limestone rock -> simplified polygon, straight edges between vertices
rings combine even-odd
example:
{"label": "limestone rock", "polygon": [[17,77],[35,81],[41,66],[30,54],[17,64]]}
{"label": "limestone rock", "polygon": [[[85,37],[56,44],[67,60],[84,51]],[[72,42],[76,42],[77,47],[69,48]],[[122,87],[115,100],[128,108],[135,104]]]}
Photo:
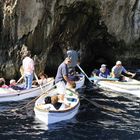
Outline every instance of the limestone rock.
{"label": "limestone rock", "polygon": [[23,43],[28,47],[26,49],[31,51],[32,55],[36,62],[36,71],[38,72],[44,70],[49,73],[53,73],[55,76],[58,65],[63,61],[64,56],[63,49],[68,46],[74,49],[79,51],[81,56],[81,63],[84,67],[88,67],[92,65],[99,67],[101,63],[106,63],[111,66],[118,59],[129,65],[138,65],[140,61],[139,62],[140,30],[140,0],[1,0],[0,3],[0,75],[6,77],[10,78],[19,76],[19,69],[22,63]]}

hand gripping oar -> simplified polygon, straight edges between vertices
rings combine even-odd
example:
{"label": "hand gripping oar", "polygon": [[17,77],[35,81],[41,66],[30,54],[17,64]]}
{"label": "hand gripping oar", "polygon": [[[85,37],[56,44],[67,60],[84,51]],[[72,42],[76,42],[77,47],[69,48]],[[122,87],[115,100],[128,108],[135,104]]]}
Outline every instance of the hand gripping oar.
{"label": "hand gripping oar", "polygon": [[44,94],[46,94],[50,91],[54,89],[56,85],[53,85],[53,86],[40,95],[35,98],[22,107],[18,109],[18,108],[10,110],[9,111],[13,112],[24,109],[25,108],[35,101],[41,96]]}
{"label": "hand gripping oar", "polygon": [[93,83],[89,78],[87,75],[79,65],[77,63],[77,66],[86,77],[91,83]]}

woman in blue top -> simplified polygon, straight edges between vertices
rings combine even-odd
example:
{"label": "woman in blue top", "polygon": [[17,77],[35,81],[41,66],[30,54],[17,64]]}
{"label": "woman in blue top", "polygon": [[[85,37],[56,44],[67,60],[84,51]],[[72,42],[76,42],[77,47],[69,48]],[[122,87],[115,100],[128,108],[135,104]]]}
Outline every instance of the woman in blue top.
{"label": "woman in blue top", "polygon": [[105,64],[102,64],[100,69],[99,70],[99,77],[104,78],[106,78],[110,76],[110,74],[109,69],[107,69]]}

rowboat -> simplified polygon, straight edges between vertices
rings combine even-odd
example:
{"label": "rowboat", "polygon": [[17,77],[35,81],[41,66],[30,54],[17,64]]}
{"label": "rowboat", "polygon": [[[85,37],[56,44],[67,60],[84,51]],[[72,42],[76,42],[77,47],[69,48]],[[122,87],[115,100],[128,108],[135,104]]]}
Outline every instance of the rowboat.
{"label": "rowboat", "polygon": [[44,94],[37,99],[35,103],[34,110],[36,118],[37,119],[39,120],[47,125],[55,123],[66,120],[73,118],[77,113],[80,105],[79,99],[77,93],[75,91],[68,89],[66,90],[66,94],[64,98],[64,102],[70,105],[67,107],[65,107],[61,109],[56,110],[47,108],[45,108],[46,104],[44,104],[44,99],[48,96],[52,96],[57,95],[57,89],[55,88],[52,90],[48,92],[50,93]]}
{"label": "rowboat", "polygon": [[85,80],[85,76],[82,74],[78,74],[79,80],[74,82],[76,83],[76,88],[74,89],[78,89],[82,88],[83,84],[84,85]]}
{"label": "rowboat", "polygon": [[4,102],[17,101],[22,100],[24,99],[33,97],[38,96],[44,92],[52,87],[54,82],[54,78],[48,78],[48,80],[47,78],[48,82],[41,86],[30,88],[32,89],[22,90],[15,90],[11,88],[0,88],[0,102]]}
{"label": "rowboat", "polygon": [[109,90],[107,89],[114,91],[122,93],[126,93],[134,95],[138,97],[140,97],[140,81],[126,77],[125,76],[125,81],[123,82],[124,81],[119,81],[115,79],[111,78],[113,79],[109,78],[110,79],[106,78],[98,78],[95,80],[94,81],[96,85],[105,90]]}
{"label": "rowboat", "polygon": [[[81,89],[84,85],[85,79],[85,77],[82,73],[80,74],[75,75],[78,77],[78,80],[74,80],[74,81],[76,85],[75,90],[77,90]],[[69,84],[67,83],[66,87],[69,88]],[[72,81],[73,81],[73,80],[72,79]]]}

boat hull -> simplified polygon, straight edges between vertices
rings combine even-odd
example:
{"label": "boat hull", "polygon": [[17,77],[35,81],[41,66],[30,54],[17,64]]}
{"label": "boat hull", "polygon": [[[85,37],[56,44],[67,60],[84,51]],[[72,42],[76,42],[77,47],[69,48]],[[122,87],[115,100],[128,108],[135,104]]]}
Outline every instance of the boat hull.
{"label": "boat hull", "polygon": [[74,83],[76,83],[76,89],[78,89],[82,88],[82,87],[84,84],[85,80],[85,76],[83,74],[79,74],[80,79]]}
{"label": "boat hull", "polygon": [[40,87],[35,87],[31,89],[26,90],[22,90],[18,91],[20,90],[6,89],[1,89],[0,92],[0,102],[7,102],[14,101],[18,101],[29,98],[33,97],[38,96],[48,90],[53,86],[54,80],[55,79],[51,78],[48,83],[45,84]]}
{"label": "boat hull", "polygon": [[[79,79],[80,80],[76,81],[75,82],[76,85],[75,90],[77,90],[83,87],[85,80],[85,76],[82,74],[78,74]],[[67,88],[69,88],[69,84],[67,84]]]}
{"label": "boat hull", "polygon": [[138,97],[140,97],[140,82],[136,80],[131,79],[126,82],[114,81],[105,81],[101,80],[101,81],[99,80],[95,82],[96,84],[97,85],[101,88],[105,90],[109,90],[107,89],[114,91],[122,93],[126,93],[134,95]]}
{"label": "boat hull", "polygon": [[74,109],[67,112],[62,112],[56,113],[50,112],[52,113],[47,112],[47,113],[42,112],[36,109],[34,109],[36,115],[36,119],[37,118],[41,121],[45,123],[46,125],[56,123],[61,121],[68,120],[72,118],[78,113],[78,109],[80,105],[79,103],[78,106]]}
{"label": "boat hull", "polygon": [[[72,104],[72,107],[65,110],[52,111],[48,111],[43,109],[41,109],[37,107],[39,103],[40,104],[44,102],[43,101],[45,97],[41,98],[43,97],[41,97],[36,101],[34,109],[35,115],[38,120],[39,118],[39,120],[47,125],[55,123],[62,121],[71,119],[72,118],[77,114],[80,104],[78,96],[73,93],[75,95],[70,97],[71,99],[72,98],[74,97],[76,100],[77,98],[76,102],[67,101]],[[52,91],[51,95],[55,95]],[[69,98],[69,97],[66,97],[65,96],[65,100],[66,102],[66,98]]]}

